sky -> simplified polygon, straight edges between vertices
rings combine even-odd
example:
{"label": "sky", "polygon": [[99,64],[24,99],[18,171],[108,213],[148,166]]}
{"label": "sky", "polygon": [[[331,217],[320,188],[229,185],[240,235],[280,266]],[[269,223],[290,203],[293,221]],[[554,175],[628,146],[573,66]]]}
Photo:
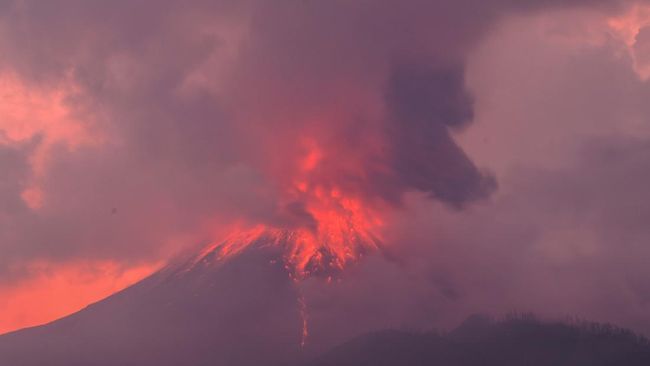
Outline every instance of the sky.
{"label": "sky", "polygon": [[375,307],[366,322],[371,323],[381,313],[386,326],[451,327],[472,312],[532,311],[552,317],[577,316],[620,324],[650,335],[649,210],[650,109],[648,105],[650,69],[650,4],[642,1],[505,1],[242,1],[136,2],[0,0],[0,314],[0,333],[49,321],[77,310],[147,276],[177,254],[227,235],[234,225],[267,225],[292,228],[310,227],[322,217],[312,212],[319,193],[301,191],[302,185],[334,192],[380,217],[383,253],[363,259],[347,270],[341,284],[324,289],[312,278],[302,284],[305,294],[346,312]]}

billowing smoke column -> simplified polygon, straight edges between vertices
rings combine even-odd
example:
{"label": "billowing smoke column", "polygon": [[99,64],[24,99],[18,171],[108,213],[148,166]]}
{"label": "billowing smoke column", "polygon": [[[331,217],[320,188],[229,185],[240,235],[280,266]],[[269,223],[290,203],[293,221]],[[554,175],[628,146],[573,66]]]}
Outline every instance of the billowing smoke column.
{"label": "billowing smoke column", "polygon": [[[617,5],[610,1],[317,1],[159,1],[155,3],[64,0],[56,2],[0,0],[0,71],[29,89],[62,95],[68,118],[84,131],[83,141],[73,134],[60,135],[61,126],[46,124],[19,143],[0,145],[19,154],[20,171],[33,171],[20,178],[12,194],[39,198],[0,208],[1,269],[6,271],[34,258],[53,260],[87,259],[142,260],[182,242],[212,239],[232,226],[245,231],[263,228],[295,238],[286,260],[304,273],[314,263],[330,263],[338,267],[379,245],[384,211],[401,207],[405,192],[420,192],[457,210],[488,195],[497,187],[494,178],[478,169],[454,141],[452,134],[472,121],[472,98],[465,88],[463,68],[467,52],[497,18],[511,11],[574,4]],[[31,151],[38,151],[40,166],[27,168]],[[40,146],[23,150],[26,141]]]}
{"label": "billowing smoke column", "polygon": [[[471,202],[488,196],[496,187],[495,179],[477,168],[454,141],[451,133],[466,126],[473,119],[473,99],[466,89],[461,54],[466,41],[437,35],[438,27],[436,11],[441,5],[368,3],[363,6],[340,3],[311,2],[300,5],[294,3],[264,4],[252,20],[249,37],[239,50],[237,62],[224,93],[229,116],[235,120],[237,133],[251,141],[251,162],[275,189],[270,208],[259,217],[243,216],[234,235],[259,238],[253,233],[272,237],[274,242],[290,243],[286,259],[301,277],[327,268],[341,268],[367,251],[381,246],[382,212],[400,207],[405,192],[421,192],[454,208],[461,208]],[[217,245],[227,247],[224,252],[236,252],[235,247],[242,248],[240,239],[231,239]],[[404,24],[399,17],[417,19],[413,24]],[[440,57],[441,47],[448,47],[449,53]],[[422,10],[428,15],[420,20]]]}
{"label": "billowing smoke column", "polygon": [[296,152],[281,155],[280,172],[272,171],[285,185],[281,187],[277,214],[271,218],[270,227],[258,225],[255,229],[237,233],[209,250],[220,249],[223,256],[241,251],[250,243],[261,240],[287,247],[286,260],[297,277],[342,268],[368,251],[381,247],[379,231],[383,223],[381,211],[401,206],[403,193],[418,191],[458,209],[467,203],[486,197],[496,186],[494,179],[478,170],[454,141],[450,134],[470,122],[472,117],[472,99],[465,89],[462,66],[442,67],[405,64],[391,67],[383,93],[382,114],[359,127],[347,110],[337,110],[332,117],[328,112],[314,126],[325,131],[309,132],[311,115],[306,117],[305,123],[296,123],[296,138],[287,142]]}

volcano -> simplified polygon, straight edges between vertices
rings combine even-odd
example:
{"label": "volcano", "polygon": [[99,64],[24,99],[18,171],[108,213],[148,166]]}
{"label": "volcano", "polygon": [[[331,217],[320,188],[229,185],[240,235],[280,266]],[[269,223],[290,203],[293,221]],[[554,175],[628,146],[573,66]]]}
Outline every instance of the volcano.
{"label": "volcano", "polygon": [[308,278],[316,278],[324,283],[366,254],[380,250],[381,240],[372,233],[381,224],[359,200],[345,196],[337,188],[326,189],[304,183],[296,190],[305,203],[287,204],[287,212],[305,222],[291,225],[272,225],[234,226],[227,237],[196,252],[185,253],[148,278],[74,314],[49,324],[15,332],[0,337],[0,365],[104,366],[127,365],[280,365],[297,362],[306,353],[304,347],[308,334],[305,302],[298,283]]}

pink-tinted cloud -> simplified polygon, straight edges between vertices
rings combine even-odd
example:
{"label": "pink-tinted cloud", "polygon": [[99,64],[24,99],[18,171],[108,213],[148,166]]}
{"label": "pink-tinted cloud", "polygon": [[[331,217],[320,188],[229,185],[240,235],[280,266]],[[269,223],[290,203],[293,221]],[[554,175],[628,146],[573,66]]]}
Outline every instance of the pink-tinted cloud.
{"label": "pink-tinted cloud", "polygon": [[43,324],[77,311],[89,304],[100,300],[140,280],[153,272],[158,267],[154,266],[138,266],[130,268],[122,268],[118,263],[104,262],[89,262],[83,261],[79,263],[69,263],[64,265],[41,263],[30,263],[25,270],[29,272],[29,279],[12,284],[4,284],[0,286],[0,310],[3,315],[0,325],[0,334],[22,328]]}
{"label": "pink-tinted cloud", "polygon": [[0,114],[2,118],[0,125],[2,140],[5,144],[26,142],[35,139],[39,141],[30,154],[29,158],[32,174],[32,178],[20,195],[31,209],[39,209],[43,204],[43,193],[39,180],[44,178],[47,161],[51,149],[56,145],[61,145],[68,149],[73,150],[79,146],[99,143],[99,136],[94,136],[88,128],[79,121],[74,120],[74,117],[66,104],[65,98],[72,93],[72,87],[64,87],[60,89],[46,90],[30,87],[21,83],[20,79],[10,73],[0,74]]}

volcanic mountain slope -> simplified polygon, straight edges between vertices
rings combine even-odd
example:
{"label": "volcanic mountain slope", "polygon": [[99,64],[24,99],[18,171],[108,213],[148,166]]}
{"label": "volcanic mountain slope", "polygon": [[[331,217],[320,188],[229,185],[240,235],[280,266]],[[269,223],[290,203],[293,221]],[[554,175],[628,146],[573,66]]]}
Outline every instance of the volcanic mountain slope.
{"label": "volcanic mountain slope", "polygon": [[570,324],[541,322],[529,316],[515,317],[497,323],[481,316],[470,317],[457,329],[447,334],[441,334],[433,332],[421,333],[401,331],[382,331],[361,336],[330,351],[303,366],[358,366],[362,365],[385,366],[423,366],[427,365],[466,366],[643,366],[650,365],[650,345],[647,340],[626,330],[607,325],[591,323]]}
{"label": "volcanic mountain slope", "polygon": [[229,365],[277,365],[295,359],[301,351],[302,326],[301,309],[294,281],[290,279],[276,248],[260,245],[254,250],[248,250],[226,260],[210,260],[214,253],[169,266],[137,284],[88,307],[77,313],[47,325],[31,328],[0,336],[0,366],[102,366]]}

